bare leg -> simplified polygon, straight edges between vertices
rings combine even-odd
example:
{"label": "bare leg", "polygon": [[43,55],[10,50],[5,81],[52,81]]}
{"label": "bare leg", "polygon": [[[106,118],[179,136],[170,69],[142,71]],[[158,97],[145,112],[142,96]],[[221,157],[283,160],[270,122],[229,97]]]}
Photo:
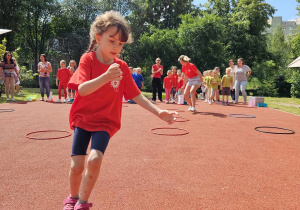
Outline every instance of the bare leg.
{"label": "bare leg", "polygon": [[193,107],[195,107],[196,101],[196,95],[195,97],[196,90],[201,86],[195,85],[193,85],[190,91],[191,97],[192,108]]}
{"label": "bare leg", "polygon": [[103,153],[97,150],[91,150],[90,154],[87,161],[87,168],[84,175],[82,182],[82,191],[80,194],[80,200],[83,201],[87,201],[97,180],[99,174],[102,161],[103,157]]}
{"label": "bare leg", "polygon": [[9,98],[9,92],[10,84],[9,86],[11,77],[6,77],[5,80],[5,93],[7,98]]}
{"label": "bare leg", "polygon": [[191,87],[190,86],[186,86],[185,90],[184,91],[184,97],[187,102],[191,107],[192,105],[192,103],[190,97],[189,99],[189,95]]}
{"label": "bare leg", "polygon": [[15,84],[15,79],[16,78],[12,77],[10,79],[10,86],[11,98],[14,98]]}
{"label": "bare leg", "polygon": [[18,85],[16,85],[16,90],[18,95],[20,91],[20,86]]}
{"label": "bare leg", "polygon": [[80,185],[82,178],[82,174],[84,170],[85,155],[79,155],[77,156],[72,156],[71,159],[71,169],[69,174],[70,178],[70,186],[71,196],[74,197],[78,196],[79,195],[79,191]]}

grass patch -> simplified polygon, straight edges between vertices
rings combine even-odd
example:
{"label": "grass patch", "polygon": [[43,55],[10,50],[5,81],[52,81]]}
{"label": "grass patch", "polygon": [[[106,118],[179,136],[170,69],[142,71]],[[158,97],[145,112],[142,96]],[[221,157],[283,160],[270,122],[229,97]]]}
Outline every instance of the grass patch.
{"label": "grass patch", "polygon": [[[300,116],[300,99],[296,98],[282,98],[268,97],[264,97],[264,103],[267,103],[269,108],[277,109],[286,112],[298,115]],[[241,95],[239,98],[240,103],[242,100],[243,102],[243,98]],[[247,98],[248,102],[249,100],[249,95]]]}

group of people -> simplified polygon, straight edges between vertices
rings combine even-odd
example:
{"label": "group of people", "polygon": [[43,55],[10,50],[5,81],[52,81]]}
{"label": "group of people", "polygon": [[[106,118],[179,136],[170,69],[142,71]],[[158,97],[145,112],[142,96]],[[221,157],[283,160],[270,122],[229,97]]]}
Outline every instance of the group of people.
{"label": "group of people", "polygon": [[[196,90],[201,87],[202,93],[201,95],[209,105],[216,101],[220,103],[220,98],[219,94],[221,89],[222,97],[222,105],[229,105],[229,97],[230,95],[233,103],[238,103],[240,89],[244,98],[243,104],[246,104],[247,97],[246,90],[247,82],[252,70],[246,65],[244,63],[244,59],[240,57],[237,61],[237,65],[234,65],[234,60],[229,60],[229,66],[226,70],[224,75],[221,79],[220,68],[216,67],[212,70],[203,71],[203,76],[194,64],[189,62],[191,60],[185,55],[181,55],[178,60],[182,66],[182,71],[173,65],[172,70],[167,70],[167,75],[163,80],[163,88],[165,89],[166,97],[165,103],[175,103],[175,99],[177,95],[184,94],[184,98],[190,106],[188,111],[196,111],[195,104],[197,94]],[[163,73],[163,67],[161,64],[161,59],[157,57],[156,62],[152,67],[152,102],[156,102],[156,91],[158,91],[158,97],[160,101],[162,101],[161,76]]]}
{"label": "group of people", "polygon": [[[62,93],[62,89],[64,93],[64,102],[70,101],[70,100],[74,99],[75,94],[75,90],[70,89],[68,88],[67,90],[67,85],[74,72],[76,71],[76,61],[74,60],[70,60],[69,65],[67,68],[66,61],[61,59],[60,64],[60,69],[58,69],[56,77],[56,86],[58,86],[58,90],[59,98],[56,102],[61,102]],[[51,63],[49,61],[48,62],[45,54],[41,54],[40,57],[40,61],[38,64],[39,82],[41,97],[41,101],[49,101],[50,93],[50,73],[53,72]],[[44,94],[45,96],[45,91],[46,89],[46,93],[47,99],[45,99]]]}
{"label": "group of people", "polygon": [[[117,58],[125,43],[131,43],[131,35],[128,23],[118,12],[110,11],[96,17],[90,28],[90,45],[87,52],[82,55],[78,68],[70,63],[69,67],[74,67],[74,72],[66,67],[66,62],[61,60],[57,76],[57,83],[60,95],[63,88],[66,100],[66,88],[78,91],[70,110],[69,125],[74,132],[71,153],[71,160],[69,178],[70,190],[69,195],[64,201],[64,210],[89,210],[93,204],[88,201],[99,175],[104,154],[110,140],[121,127],[121,115],[123,96],[127,100],[131,99],[142,107],[169,124],[174,122],[176,112],[160,109],[142,95],[140,89],[143,89],[144,84],[138,85],[133,78],[140,74],[139,67],[136,72],[131,72],[126,62]],[[165,84],[165,88],[172,96],[174,101],[174,90],[183,91],[185,99],[190,106],[189,111],[195,111],[196,91],[201,85],[216,85],[213,81],[214,75],[205,79],[195,65],[189,62],[190,60],[187,56],[181,55],[178,60],[182,66],[182,74],[174,67],[169,71]],[[38,67],[41,95],[44,101],[44,89],[46,89],[47,98],[49,101],[51,64],[47,60],[45,55],[41,55]],[[251,69],[243,64],[243,60],[239,58],[237,66],[232,65],[235,73],[235,99],[237,103],[240,86],[246,102],[246,95],[244,91],[247,83],[247,76],[243,75],[246,71],[250,76]],[[163,75],[163,68],[160,64],[161,60],[158,58],[152,68],[153,101],[156,102],[156,89],[158,93],[158,99],[162,101],[161,75]],[[0,65],[1,80],[5,72],[5,84],[15,82],[18,77],[14,62],[8,56]],[[86,159],[87,149],[91,140],[90,152]],[[170,103],[170,97],[166,100]],[[225,82],[222,87],[225,88]],[[182,81],[182,85],[178,85]]]}
{"label": "group of people", "polygon": [[[3,59],[0,63],[0,84],[4,84],[5,88],[6,100],[16,101],[15,100],[14,96],[16,88],[17,95],[20,95],[20,77],[19,79],[20,69],[16,61],[13,57],[12,59],[12,54],[8,51],[3,54]],[[58,86],[59,98],[57,102],[61,102],[61,91],[64,90],[64,98],[65,98],[64,102],[67,102],[67,97],[70,100],[74,99],[75,94],[75,90],[69,89],[67,94],[67,84],[73,74],[76,70],[76,64],[75,60],[71,60],[68,67],[66,67],[66,63],[63,59],[60,63],[60,68],[57,73],[56,78],[56,85]],[[41,101],[48,101],[50,94],[50,73],[53,71],[51,63],[48,61],[45,54],[40,54],[40,60],[37,70],[39,74],[39,82],[41,97]],[[45,90],[46,90],[47,99],[44,98]],[[2,92],[2,86],[0,90]]]}
{"label": "group of people", "polygon": [[[2,89],[2,84],[4,84],[5,88],[6,99],[7,101],[12,100],[10,101],[15,101],[14,94],[16,89],[18,96],[20,93],[20,81],[19,77],[20,69],[16,61],[12,56],[11,52],[7,51],[3,54],[3,59],[0,63],[0,85],[1,83],[0,95],[1,97]],[[12,97],[9,97],[9,93],[10,95]]]}

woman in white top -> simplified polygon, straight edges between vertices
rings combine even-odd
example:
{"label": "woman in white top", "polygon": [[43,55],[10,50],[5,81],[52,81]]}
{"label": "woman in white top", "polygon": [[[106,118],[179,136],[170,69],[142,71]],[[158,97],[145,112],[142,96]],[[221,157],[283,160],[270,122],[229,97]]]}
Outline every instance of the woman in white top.
{"label": "woman in white top", "polygon": [[235,75],[235,103],[238,103],[239,93],[240,89],[241,90],[243,97],[244,100],[243,103],[246,104],[247,98],[246,89],[248,78],[251,74],[251,70],[250,67],[244,64],[244,60],[243,58],[239,58],[237,61],[237,67],[236,65],[234,69]]}
{"label": "woman in white top", "polygon": [[52,68],[51,63],[47,61],[46,56],[45,54],[41,54],[40,57],[41,62],[38,63],[39,82],[40,87],[40,91],[42,99],[40,100],[44,101],[44,89],[46,89],[47,101],[49,100],[50,88],[50,73],[52,72]]}

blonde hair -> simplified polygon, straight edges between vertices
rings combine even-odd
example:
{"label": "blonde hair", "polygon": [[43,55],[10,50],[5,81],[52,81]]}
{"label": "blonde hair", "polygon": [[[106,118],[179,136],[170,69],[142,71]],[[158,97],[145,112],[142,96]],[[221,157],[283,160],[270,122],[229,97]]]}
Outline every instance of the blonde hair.
{"label": "blonde hair", "polygon": [[189,62],[191,59],[185,55],[181,55],[178,59],[179,63],[182,59],[182,61]]}
{"label": "blonde hair", "polygon": [[95,20],[92,24],[90,30],[90,44],[88,49],[87,52],[91,52],[95,50],[97,44],[96,42],[95,35],[97,34],[101,35],[108,30],[109,27],[117,27],[117,30],[116,35],[120,30],[121,32],[120,37],[120,41],[122,42],[131,43],[132,41],[131,33],[130,32],[130,28],[127,22],[123,16],[118,12],[114,11],[108,11],[108,12],[98,15]]}
{"label": "blonde hair", "polygon": [[167,76],[169,73],[172,74],[172,72],[173,71],[169,70],[167,72]]}
{"label": "blonde hair", "polygon": [[216,70],[216,71],[221,69],[219,67],[215,67],[214,70]]}
{"label": "blonde hair", "polygon": [[64,63],[66,66],[66,61],[65,60],[61,60],[60,63]]}
{"label": "blonde hair", "polygon": [[75,60],[71,60],[69,61],[69,65],[71,68],[71,63],[75,63],[75,68],[77,65]]}

